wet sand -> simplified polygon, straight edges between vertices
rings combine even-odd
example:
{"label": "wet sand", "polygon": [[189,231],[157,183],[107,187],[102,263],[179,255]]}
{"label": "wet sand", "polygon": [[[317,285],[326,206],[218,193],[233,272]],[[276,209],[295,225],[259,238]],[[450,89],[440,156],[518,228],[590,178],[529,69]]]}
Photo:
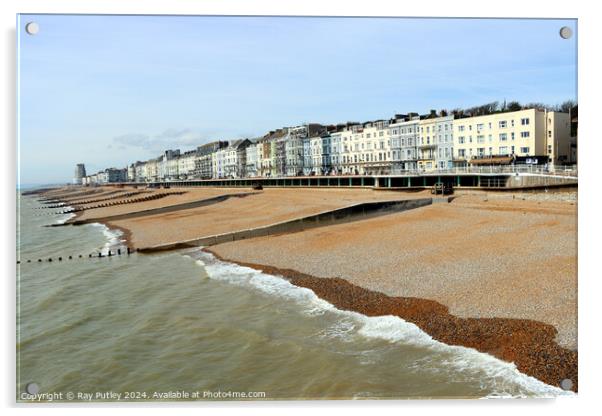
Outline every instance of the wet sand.
{"label": "wet sand", "polygon": [[[341,278],[323,278],[301,273],[295,270],[278,268],[250,263],[236,262],[241,265],[261,270],[268,274],[284,276],[294,285],[311,289],[316,295],[343,310],[355,311],[368,316],[394,315],[415,324],[435,339],[450,345],[457,345],[475,349],[492,355],[505,361],[514,363],[520,371],[551,385],[559,386],[564,379],[572,380],[572,391],[578,391],[578,361],[577,352],[560,346],[555,341],[556,330],[553,326],[532,320],[495,318],[460,318],[449,313],[449,309],[440,303],[430,300],[408,297],[393,297],[355,285]],[[232,259],[222,258],[212,249],[203,249],[222,260],[232,262]]]}

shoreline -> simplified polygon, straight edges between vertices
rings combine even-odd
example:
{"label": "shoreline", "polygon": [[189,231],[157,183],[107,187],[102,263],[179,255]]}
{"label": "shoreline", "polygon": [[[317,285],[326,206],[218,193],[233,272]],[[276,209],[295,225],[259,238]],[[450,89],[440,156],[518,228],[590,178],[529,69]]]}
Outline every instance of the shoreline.
{"label": "shoreline", "polygon": [[[239,261],[218,254],[210,248],[200,248],[217,259],[283,277],[296,286],[310,289],[320,298],[329,302],[339,309],[357,312],[366,316],[378,316],[393,315],[414,324],[434,339],[447,345],[467,347],[492,356],[505,362],[514,363],[518,371],[552,386],[559,387],[562,380],[569,379],[573,382],[572,391],[578,392],[578,351],[562,347],[556,341],[557,329],[552,325],[535,320],[515,318],[463,318],[450,314],[449,307],[442,303],[427,298],[390,296],[377,290],[370,290],[340,277],[319,277],[288,268],[275,267],[262,264]],[[123,245],[133,248],[131,231],[110,221],[97,221],[111,230],[119,230],[122,234]]]}
{"label": "shoreline", "polygon": [[221,256],[209,248],[200,248],[219,260],[258,270],[271,275],[282,276],[294,285],[312,290],[318,297],[329,302],[339,309],[352,311],[368,316],[381,316],[392,315],[414,324],[434,339],[448,345],[467,347],[492,356],[506,362],[513,362],[520,372],[553,386],[560,387],[561,380],[570,379],[573,384],[571,391],[578,392],[578,352],[559,346],[555,340],[557,330],[551,325],[532,320],[505,318],[461,318],[450,314],[447,306],[432,300],[410,297],[394,297],[355,285],[342,278],[322,278],[299,272],[295,270],[233,260]]}

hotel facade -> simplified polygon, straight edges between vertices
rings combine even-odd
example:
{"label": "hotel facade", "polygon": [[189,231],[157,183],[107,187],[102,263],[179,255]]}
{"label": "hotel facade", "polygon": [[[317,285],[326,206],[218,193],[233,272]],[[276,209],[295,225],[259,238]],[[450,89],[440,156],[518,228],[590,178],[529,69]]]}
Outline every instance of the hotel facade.
{"label": "hotel facade", "polygon": [[568,113],[542,111],[534,109],[528,109],[519,111],[464,118],[453,119],[453,129],[455,136],[454,145],[454,166],[466,166],[470,164],[486,164],[494,160],[501,163],[505,158],[509,161],[540,157],[547,160],[549,164],[573,163],[570,150],[572,139],[570,135],[570,122]]}
{"label": "hotel facade", "polygon": [[321,175],[394,175],[409,172],[433,172],[473,166],[515,164],[542,164],[559,165],[576,163],[576,133],[568,113],[531,109],[476,116],[438,114],[433,111],[425,116],[416,113],[396,114],[392,119],[383,119],[361,123],[355,122],[325,126],[315,123],[276,129],[259,138],[212,142],[181,154],[179,149],[165,151],[160,157],[132,164],[123,170],[124,174],[109,174],[106,170],[81,178],[81,184],[93,184],[111,182],[150,182],[195,179],[214,179],[256,177],[275,177]]}

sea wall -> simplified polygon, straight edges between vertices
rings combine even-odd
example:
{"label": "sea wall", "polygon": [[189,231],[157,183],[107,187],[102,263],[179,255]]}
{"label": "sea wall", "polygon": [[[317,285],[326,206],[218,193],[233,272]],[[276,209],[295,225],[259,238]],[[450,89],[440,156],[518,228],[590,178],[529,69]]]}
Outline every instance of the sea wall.
{"label": "sea wall", "polygon": [[278,223],[260,227],[204,237],[198,239],[176,242],[138,249],[141,252],[150,252],[185,248],[199,246],[209,246],[233,241],[278,234],[297,232],[312,228],[360,220],[390,213],[404,211],[430,205],[436,200],[451,201],[447,196],[442,198],[425,198],[406,200],[370,202],[356,204],[345,207],[327,211],[317,214]]}

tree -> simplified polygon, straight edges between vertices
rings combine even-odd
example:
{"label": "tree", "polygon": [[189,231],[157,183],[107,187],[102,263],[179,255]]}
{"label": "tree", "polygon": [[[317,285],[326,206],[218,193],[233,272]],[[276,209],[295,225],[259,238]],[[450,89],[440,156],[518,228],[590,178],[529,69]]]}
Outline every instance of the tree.
{"label": "tree", "polygon": [[556,110],[561,112],[568,113],[576,104],[576,102],[572,100],[567,100],[562,103],[563,104],[558,105]]}
{"label": "tree", "polygon": [[524,109],[518,101],[512,101],[508,103],[506,109],[508,111],[518,111]]}
{"label": "tree", "polygon": [[456,109],[451,110],[451,114],[456,118],[458,118],[464,115],[464,110],[459,108],[454,108]]}
{"label": "tree", "polygon": [[523,107],[523,109],[536,109],[541,111],[554,109],[548,105],[545,104],[540,102],[533,102],[531,103],[525,104]]}

